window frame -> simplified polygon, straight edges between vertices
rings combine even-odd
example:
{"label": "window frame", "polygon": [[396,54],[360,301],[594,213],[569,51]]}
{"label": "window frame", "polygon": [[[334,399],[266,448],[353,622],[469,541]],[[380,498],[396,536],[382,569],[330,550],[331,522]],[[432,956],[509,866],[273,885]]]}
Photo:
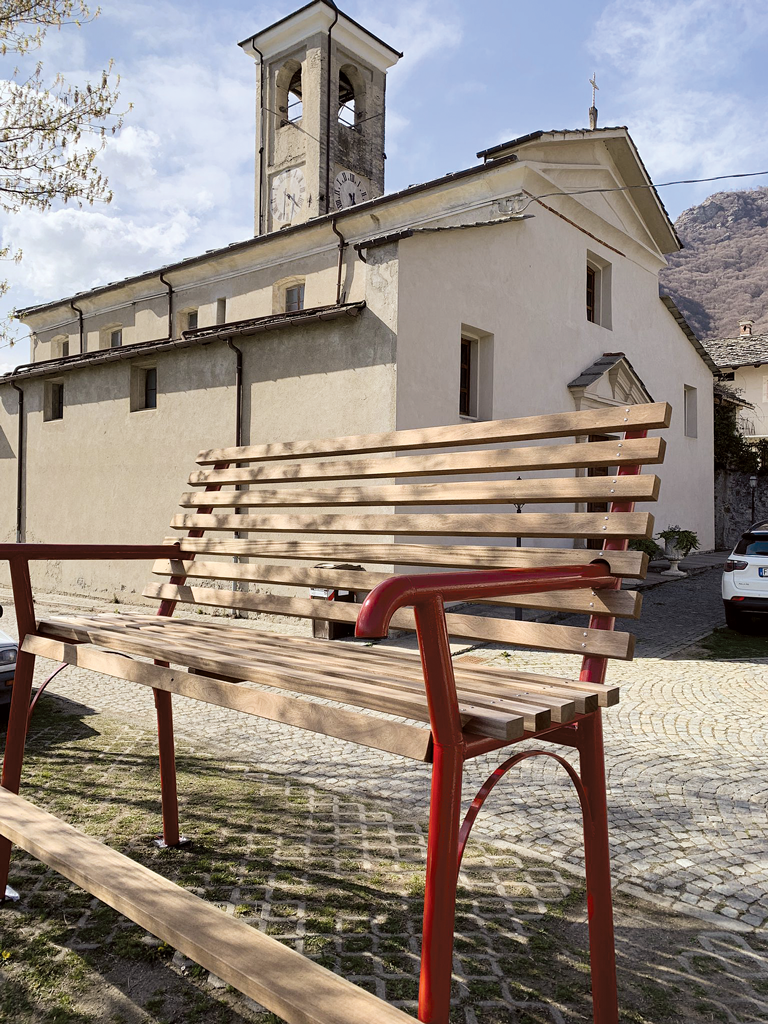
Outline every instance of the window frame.
{"label": "window frame", "polygon": [[[158,406],[158,384],[157,363],[140,364],[132,364],[130,371],[130,413],[155,410]],[[155,404],[148,404],[148,398],[151,394]],[[153,386],[148,387],[149,381],[153,381]]]}
{"label": "window frame", "polygon": [[683,424],[684,436],[695,440],[698,436],[698,391],[696,387],[690,385],[684,384],[683,409]]}
{"label": "window frame", "polygon": [[44,381],[44,399],[43,418],[44,422],[56,422],[64,420],[64,382],[60,379]]}
{"label": "window frame", "polygon": [[[121,325],[109,329],[108,333],[109,341],[109,348],[111,349],[118,348],[123,346],[123,329]],[[117,342],[114,341],[117,335]]]}
{"label": "window frame", "polygon": [[608,330],[612,330],[612,264],[594,252],[587,250],[586,255],[585,282],[585,311],[586,321]]}
{"label": "window frame", "polygon": [[[302,311],[305,307],[305,283],[303,280],[286,285],[284,292],[284,311],[285,313]],[[289,297],[292,292],[296,292],[296,305],[292,307]]]}

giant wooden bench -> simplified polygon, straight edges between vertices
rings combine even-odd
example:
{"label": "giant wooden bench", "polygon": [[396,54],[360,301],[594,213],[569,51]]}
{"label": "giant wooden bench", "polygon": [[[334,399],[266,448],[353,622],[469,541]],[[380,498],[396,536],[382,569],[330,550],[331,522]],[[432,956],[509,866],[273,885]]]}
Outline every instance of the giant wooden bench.
{"label": "giant wooden bench", "polygon": [[[641,474],[642,465],[662,462],[664,441],[646,433],[669,425],[669,406],[653,404],[377,435],[204,451],[171,525],[188,535],[157,546],[1,545],[0,557],[9,560],[21,643],[11,709],[0,793],[0,889],[4,893],[13,842],[283,1018],[297,1024],[396,1024],[413,1018],[34,806],[18,795],[35,657],[58,660],[153,688],[157,710],[165,845],[180,844],[170,697],[173,693],[430,763],[432,778],[418,1019],[447,1024],[449,1016],[455,892],[460,856],[481,804],[505,772],[522,758],[544,753],[562,763],[576,787],[583,810],[595,1021],[614,1024],[617,1014],[601,712],[618,701],[618,690],[604,683],[606,658],[631,659],[634,638],[613,630],[615,618],[639,615],[640,595],[620,589],[621,577],[642,578],[648,558],[627,548],[628,539],[651,536],[653,517],[633,504],[657,499],[659,478]],[[158,615],[76,615],[36,621],[29,574],[30,559],[155,558],[154,573],[168,581],[150,584],[144,594],[160,601]],[[219,620],[172,617],[177,603],[355,623],[357,637],[384,638],[390,628],[417,631],[420,656],[388,647],[288,636]],[[515,670],[453,666],[448,636],[581,655],[579,679],[542,676]],[[552,750],[524,751],[503,763],[482,788],[460,824],[463,761],[532,737],[579,751],[579,772]],[[582,614],[584,626],[511,619],[509,606]],[[316,587],[368,592],[361,606],[300,596]],[[499,605],[506,617],[478,614],[446,603]],[[313,562],[363,563],[368,571],[312,567]],[[554,511],[511,512],[520,503],[554,506]],[[519,534],[542,546],[514,547]]]}

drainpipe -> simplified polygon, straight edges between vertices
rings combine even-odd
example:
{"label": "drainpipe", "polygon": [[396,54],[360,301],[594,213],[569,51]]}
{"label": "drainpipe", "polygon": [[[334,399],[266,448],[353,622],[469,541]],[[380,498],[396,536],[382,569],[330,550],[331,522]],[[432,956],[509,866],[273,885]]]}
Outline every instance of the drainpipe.
{"label": "drainpipe", "polygon": [[330,197],[331,193],[330,170],[331,130],[332,121],[331,110],[332,72],[331,33],[339,18],[339,12],[334,0],[327,0],[334,9],[334,19],[328,30],[328,60],[326,97],[327,109],[326,156],[325,199],[325,213],[330,212]]}
{"label": "drainpipe", "polygon": [[79,348],[81,356],[84,352],[84,324],[83,311],[70,300],[70,305],[73,311],[78,314],[79,322]]}
{"label": "drainpipe", "polygon": [[234,344],[230,337],[227,341],[227,345],[232,351],[236,353],[236,420],[235,443],[238,448],[242,445],[242,380],[243,358],[242,350]]}
{"label": "drainpipe", "polygon": [[336,300],[336,305],[341,305],[341,289],[344,251],[347,246],[345,238],[337,228],[336,223],[337,218],[334,216],[331,222],[332,229],[339,239],[337,271]]}
{"label": "drainpipe", "polygon": [[163,270],[159,274],[159,281],[168,288],[168,336],[170,340],[173,340],[173,289],[171,283],[165,279]]}
{"label": "drainpipe", "polygon": [[10,384],[18,393],[18,414],[19,420],[18,424],[17,475],[17,489],[16,528],[16,542],[20,544],[22,540],[23,490],[23,471],[24,467],[23,458],[24,432],[24,391],[11,379]]}
{"label": "drainpipe", "polygon": [[[238,448],[242,445],[242,386],[243,354],[241,349],[235,345],[230,337],[227,341],[227,345],[236,355],[236,414],[235,443]],[[239,609],[233,608],[231,617],[238,618],[244,617]],[[232,591],[236,592],[240,589],[237,581],[233,580],[231,586]],[[233,537],[238,540],[241,536],[240,531],[234,531]],[[236,554],[233,558],[234,565],[240,562],[239,558]],[[242,490],[242,485],[236,485],[234,490],[238,491]],[[241,509],[235,508],[235,515],[241,514]]]}
{"label": "drainpipe", "polygon": [[251,47],[259,55],[259,70],[258,93],[260,101],[259,116],[259,138],[258,161],[258,192],[257,231],[258,236],[263,233],[263,211],[265,198],[263,194],[264,174],[264,112],[265,108],[264,85],[264,60],[263,53],[251,42]]}

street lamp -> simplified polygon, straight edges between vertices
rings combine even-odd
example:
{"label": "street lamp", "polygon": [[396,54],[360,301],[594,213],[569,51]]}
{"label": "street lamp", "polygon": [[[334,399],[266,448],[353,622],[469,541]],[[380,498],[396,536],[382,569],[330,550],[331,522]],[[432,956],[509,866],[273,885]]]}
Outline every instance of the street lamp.
{"label": "street lamp", "polygon": [[755,520],[755,500],[757,481],[757,475],[751,475],[749,480],[751,491],[751,523],[754,524]]}

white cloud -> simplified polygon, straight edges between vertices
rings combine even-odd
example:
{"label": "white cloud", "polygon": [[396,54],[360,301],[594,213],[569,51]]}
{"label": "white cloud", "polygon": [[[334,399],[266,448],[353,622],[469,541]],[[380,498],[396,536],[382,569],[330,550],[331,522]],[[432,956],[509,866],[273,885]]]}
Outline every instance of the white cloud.
{"label": "white cloud", "polygon": [[[604,10],[596,28],[592,51],[599,65],[613,70],[612,91],[602,94],[601,123],[628,125],[654,178],[711,176],[741,170],[756,170],[768,157],[768,138],[761,104],[755,103],[739,78],[741,69],[764,46],[768,30],[768,7],[763,0],[732,0],[727,5],[720,0],[613,0]],[[713,191],[703,187],[703,194]]]}

